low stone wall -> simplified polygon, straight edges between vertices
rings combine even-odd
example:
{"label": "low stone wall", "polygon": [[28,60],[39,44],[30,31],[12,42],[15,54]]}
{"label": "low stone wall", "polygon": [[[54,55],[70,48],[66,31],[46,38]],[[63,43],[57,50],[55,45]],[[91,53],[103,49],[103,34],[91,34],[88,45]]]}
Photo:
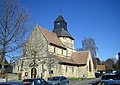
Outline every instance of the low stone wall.
{"label": "low stone wall", "polygon": [[21,79],[21,74],[15,73],[6,73],[5,76],[6,80],[9,81],[20,81]]}

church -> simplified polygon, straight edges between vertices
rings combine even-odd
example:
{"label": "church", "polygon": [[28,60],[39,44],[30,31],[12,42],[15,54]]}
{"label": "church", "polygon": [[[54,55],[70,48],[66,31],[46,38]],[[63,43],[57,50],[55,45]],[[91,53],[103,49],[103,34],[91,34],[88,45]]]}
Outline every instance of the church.
{"label": "church", "polygon": [[39,77],[47,79],[48,78],[54,76],[58,76],[62,75],[68,77],[68,78],[77,77],[82,78],[84,77],[89,78],[93,78],[95,77],[94,72],[95,74],[95,71],[91,54],[89,50],[78,52],[75,50],[74,45],[74,39],[69,32],[67,28],[67,23],[63,17],[60,14],[54,22],[54,27],[53,32],[51,32],[44,28],[39,26],[40,25],[36,25],[28,38],[25,43],[23,53],[24,51],[23,56],[22,56],[14,63],[13,68],[13,73],[20,73],[21,75],[21,79],[28,78],[35,78]]}

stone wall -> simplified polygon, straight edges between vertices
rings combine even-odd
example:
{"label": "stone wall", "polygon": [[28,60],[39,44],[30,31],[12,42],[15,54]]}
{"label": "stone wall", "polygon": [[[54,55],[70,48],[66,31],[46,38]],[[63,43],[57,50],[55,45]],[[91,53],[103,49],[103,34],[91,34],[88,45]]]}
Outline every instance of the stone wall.
{"label": "stone wall", "polygon": [[6,73],[5,76],[7,77],[5,77],[7,81],[21,81],[21,74],[19,73]]}

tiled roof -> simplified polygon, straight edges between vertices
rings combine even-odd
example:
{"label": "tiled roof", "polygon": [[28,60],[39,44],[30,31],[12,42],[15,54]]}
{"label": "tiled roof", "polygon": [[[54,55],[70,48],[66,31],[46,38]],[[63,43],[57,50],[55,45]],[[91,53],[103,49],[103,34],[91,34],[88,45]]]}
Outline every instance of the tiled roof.
{"label": "tiled roof", "polygon": [[53,22],[63,21],[66,22],[64,18],[63,19],[62,15],[57,16],[59,17]]}
{"label": "tiled roof", "polygon": [[97,69],[98,71],[102,71],[106,70],[105,67],[105,65],[97,65]]}
{"label": "tiled roof", "polygon": [[62,16],[63,15],[59,15],[58,17],[54,22],[54,27],[53,32],[57,34],[58,37],[68,37],[72,39],[73,41],[74,39],[70,34],[67,29],[67,24],[65,20]]}
{"label": "tiled roof", "polygon": [[41,30],[43,34],[46,38],[48,41],[49,42],[54,45],[61,47],[66,49],[63,44],[60,40],[55,33],[52,33],[47,30],[43,28],[39,27]]}
{"label": "tiled roof", "polygon": [[57,28],[56,30],[55,28],[53,32],[57,34],[58,37],[68,37],[74,40],[74,39],[70,34],[68,31],[63,28]]}
{"label": "tiled roof", "polygon": [[72,64],[76,64],[73,60],[63,57],[56,57],[60,62],[65,63]]}
{"label": "tiled roof", "polygon": [[57,58],[60,62],[65,63],[76,65],[85,65],[87,63],[88,53],[89,52],[74,52],[71,57],[70,59],[63,57],[57,57]]}
{"label": "tiled roof", "polygon": [[87,63],[88,53],[87,51],[83,52],[74,52],[72,55],[72,59],[75,63],[82,64],[86,64]]}

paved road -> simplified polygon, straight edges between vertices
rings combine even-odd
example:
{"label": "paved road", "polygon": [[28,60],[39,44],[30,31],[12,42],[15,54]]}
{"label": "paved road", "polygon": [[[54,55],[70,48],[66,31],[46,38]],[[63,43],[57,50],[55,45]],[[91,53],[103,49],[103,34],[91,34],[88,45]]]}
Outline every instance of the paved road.
{"label": "paved road", "polygon": [[93,80],[89,80],[77,81],[70,81],[70,84],[68,85],[95,85],[95,83],[100,79],[91,79]]}

